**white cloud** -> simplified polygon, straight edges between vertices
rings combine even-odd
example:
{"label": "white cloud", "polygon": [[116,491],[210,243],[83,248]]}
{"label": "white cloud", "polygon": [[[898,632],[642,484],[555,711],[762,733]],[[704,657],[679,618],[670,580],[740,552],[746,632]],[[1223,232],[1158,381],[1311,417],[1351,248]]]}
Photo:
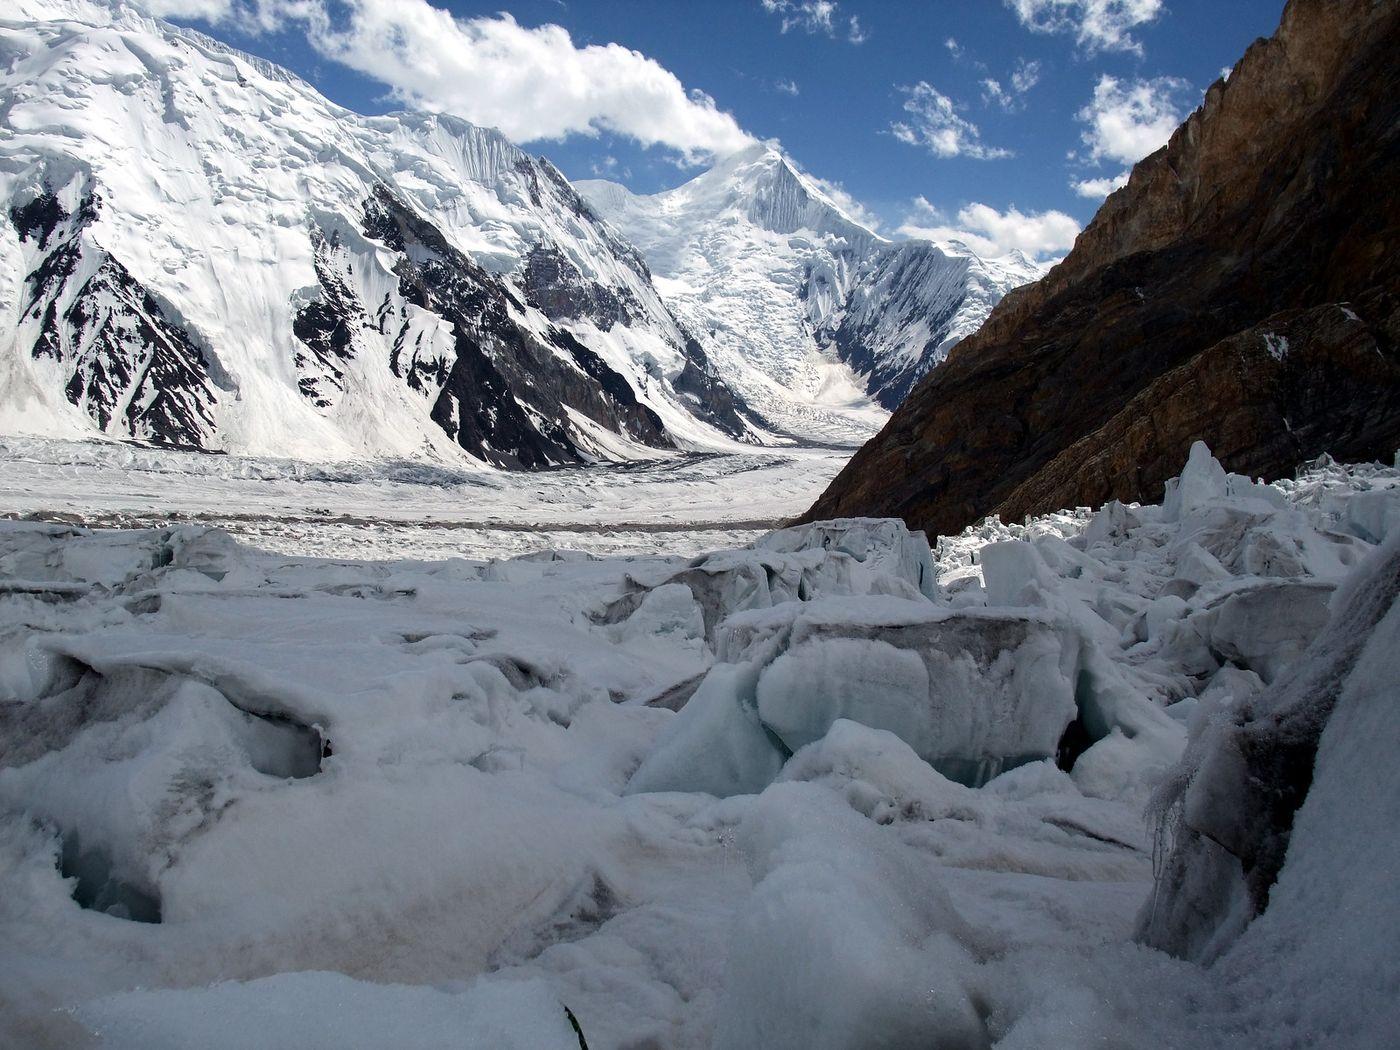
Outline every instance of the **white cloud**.
{"label": "white cloud", "polygon": [[609,131],[631,137],[643,144],[671,147],[693,162],[742,148],[755,141],[705,93],[686,89],[675,75],[644,54],[616,44],[576,46],[565,29],[555,24],[526,29],[507,14],[460,20],[422,0],[349,0],[345,28],[319,27],[312,40],[324,54],[389,85],[393,93],[408,104],[431,110],[447,110],[479,124],[496,126],[510,138],[524,142]]}
{"label": "white cloud", "polygon": [[1040,77],[1040,63],[1020,58],[1009,80],[1009,86],[1004,87],[1001,81],[989,77],[980,81],[983,89],[982,97],[984,104],[997,106],[1007,112],[1013,112],[1021,108],[1024,103],[1020,97],[1036,85]]}
{"label": "white cloud", "polygon": [[901,142],[926,148],[936,156],[947,158],[963,156],[979,159],[993,159],[1012,156],[1010,151],[982,143],[978,127],[958,114],[953,101],[926,82],[921,81],[912,86],[899,88],[907,96],[902,108],[908,115],[907,120],[892,122],[890,130]]}
{"label": "white cloud", "polygon": [[841,183],[820,178],[804,170],[803,175],[811,181],[829,198],[851,218],[873,231],[879,232],[880,227],[879,218],[846,190]]}
{"label": "white cloud", "polygon": [[794,28],[812,34],[821,34],[834,38],[844,35],[851,44],[862,44],[869,36],[861,25],[857,16],[844,17],[840,12],[837,0],[761,0],[762,6],[767,12],[780,15],[780,31],[785,34]]}
{"label": "white cloud", "polygon": [[1117,175],[1076,181],[1071,184],[1075,192],[1080,196],[1092,199],[1102,199],[1115,190],[1125,185],[1129,178],[1130,172],[1126,170]]}
{"label": "white cloud", "polygon": [[1032,88],[1040,81],[1041,66],[1038,61],[1028,61],[1023,58],[1019,58],[1011,77],[1012,88],[1018,94],[1024,94]]}
{"label": "white cloud", "polygon": [[159,18],[216,22],[228,17],[232,9],[232,0],[138,0],[138,7],[150,14]]}
{"label": "white cloud", "polygon": [[1108,160],[1131,165],[1165,144],[1182,119],[1181,99],[1191,91],[1191,84],[1178,78],[1163,77],[1126,83],[1104,74],[1097,83],[1092,100],[1077,112],[1077,119],[1087,126],[1080,137],[1089,148],[1088,159],[1095,163]]}
{"label": "white cloud", "polygon": [[998,80],[992,78],[988,78],[981,81],[983,90],[982,97],[984,104],[990,105],[995,104],[1007,111],[1011,111],[1015,106],[1016,101],[1013,95],[1006,91]]}
{"label": "white cloud", "polygon": [[[480,125],[496,127],[518,143],[608,132],[677,151],[687,163],[697,163],[744,148],[756,141],[704,91],[688,90],[674,74],[643,53],[615,44],[576,46],[566,29],[552,23],[528,29],[508,14],[461,19],[423,0],[335,0],[334,17],[326,0],[209,0],[141,0],[150,8],[183,6],[190,17],[235,21],[247,31],[271,31],[291,24],[300,26],[317,52],[385,84],[396,99],[413,108],[453,113]],[[200,5],[215,5],[208,16],[190,13]]]}
{"label": "white cloud", "polygon": [[1071,247],[1081,227],[1070,215],[1054,210],[1030,214],[1022,213],[1013,206],[1003,212],[983,203],[974,203],[960,209],[953,224],[923,197],[917,197],[910,213],[896,232],[902,236],[940,241],[958,240],[982,257],[996,258],[1017,249],[1035,260],[1043,262],[1061,254]]}
{"label": "white cloud", "polygon": [[779,92],[793,96],[799,95],[800,91],[800,87],[794,80],[788,79],[780,79],[774,82],[775,87]]}
{"label": "white cloud", "polygon": [[944,45],[954,59],[960,58],[963,53],[963,48],[956,39],[950,36],[945,40]]}
{"label": "white cloud", "polygon": [[1132,30],[1155,20],[1164,10],[1163,0],[1005,0],[1024,26],[1036,33],[1072,33],[1080,47],[1090,53],[1102,51],[1124,51],[1142,54],[1141,44],[1131,34]]}

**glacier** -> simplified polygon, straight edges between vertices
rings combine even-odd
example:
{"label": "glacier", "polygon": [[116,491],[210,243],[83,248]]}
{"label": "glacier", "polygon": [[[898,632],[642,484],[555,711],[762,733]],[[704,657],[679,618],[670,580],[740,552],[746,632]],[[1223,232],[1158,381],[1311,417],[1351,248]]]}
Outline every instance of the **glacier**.
{"label": "glacier", "polygon": [[[930,544],[895,521],[847,520],[766,532],[690,557],[667,552],[666,510],[698,479],[689,465],[656,490],[646,539],[572,533],[580,548],[521,551],[513,539],[471,558],[422,545],[368,560],[312,520],[282,519],[311,537],[300,550],[272,551],[195,520],[107,530],[50,518],[0,521],[0,1034],[6,1045],[181,1046],[579,1046],[573,1018],[590,1046],[967,1046],[1372,1046],[1389,1037],[1394,913],[1383,886],[1393,804],[1395,575],[1400,468],[1322,460],[1271,486],[1229,479],[1203,448],[1194,450],[1170,504],[1073,509],[1014,525],[991,519]],[[416,498],[407,484],[359,472],[295,474],[288,462],[28,442],[1,448],[7,467],[89,490],[76,509],[123,506],[132,485],[190,485],[271,509],[338,494],[339,508]],[[1284,754],[1252,744],[1282,733],[1316,754],[1311,785],[1282,804],[1236,756]],[[537,505],[577,518],[584,499],[564,481]],[[513,490],[477,486],[503,509]],[[730,580],[705,598],[699,579]]]}

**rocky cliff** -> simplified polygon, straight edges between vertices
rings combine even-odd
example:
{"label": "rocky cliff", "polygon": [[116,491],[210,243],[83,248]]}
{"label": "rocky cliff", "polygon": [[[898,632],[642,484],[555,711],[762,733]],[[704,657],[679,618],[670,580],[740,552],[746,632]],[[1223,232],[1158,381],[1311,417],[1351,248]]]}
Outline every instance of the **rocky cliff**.
{"label": "rocky cliff", "polygon": [[859,514],[900,516],[914,526],[946,534],[994,512],[1009,520],[1063,506],[1155,499],[1194,439],[1205,438],[1229,470],[1271,478],[1292,473],[1300,462],[1324,452],[1347,458],[1389,458],[1400,444],[1400,194],[1400,63],[1400,4],[1392,0],[1291,0],[1273,37],[1256,42],[1163,148],[1136,165],[1128,185],[1110,196],[1064,261],[1039,282],[1008,294],[985,323],[913,392],[877,437],[861,450],[806,516],[812,520]]}

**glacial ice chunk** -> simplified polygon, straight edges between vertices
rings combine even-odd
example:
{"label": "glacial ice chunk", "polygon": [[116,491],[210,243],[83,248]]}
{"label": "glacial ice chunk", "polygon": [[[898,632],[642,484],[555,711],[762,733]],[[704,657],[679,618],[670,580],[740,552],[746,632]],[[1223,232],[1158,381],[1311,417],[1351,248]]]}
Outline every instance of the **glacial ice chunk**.
{"label": "glacial ice chunk", "polygon": [[1342,518],[1342,526],[1349,532],[1372,543],[1381,543],[1400,526],[1400,487],[1389,487],[1353,494],[1345,503]]}
{"label": "glacial ice chunk", "polygon": [[959,939],[966,927],[930,873],[868,821],[824,789],[805,783],[777,784],[757,798],[738,830],[737,843],[756,886],[732,927],[714,1046],[717,1050],[840,1050],[851,1047],[908,1047],[928,1045],[964,1050],[988,1046],[987,1032],[969,990],[977,965]]}
{"label": "glacial ice chunk", "polygon": [[1329,582],[1310,580],[1266,580],[1225,596],[1200,615],[1212,650],[1238,666],[1256,671],[1265,682],[1272,682],[1282,669],[1295,660],[1320,632],[1327,621],[1329,602],[1334,589]]}
{"label": "glacial ice chunk", "polygon": [[794,751],[823,737],[836,720],[846,718],[872,728],[889,730],[923,754],[936,750],[928,671],[918,653],[875,639],[830,638],[809,640],[788,650],[762,671],[757,688],[759,717]]}
{"label": "glacial ice chunk", "polygon": [[663,791],[705,792],[721,797],[759,791],[774,779],[788,755],[759,721],[755,692],[759,669],[752,665],[719,665],[714,667],[666,730],[628,783],[628,794]]}
{"label": "glacial ice chunk", "polygon": [[760,718],[793,750],[822,736],[836,719],[845,718],[899,734],[922,758],[951,779],[975,785],[1020,762],[1054,755],[1064,730],[1074,716],[1074,673],[1079,647],[1078,634],[1061,618],[1046,612],[935,607],[921,601],[869,597],[818,602],[738,615],[726,626],[719,651],[728,656],[743,655],[763,667],[758,690]]}
{"label": "glacial ice chunk", "polygon": [[937,584],[933,574],[932,555],[926,535],[920,531],[911,531],[898,519],[846,518],[812,523],[773,532],[753,543],[755,549],[787,553],[817,549],[847,554],[869,572],[885,574],[908,582],[920,593],[931,599],[937,597]]}
{"label": "glacial ice chunk", "polygon": [[613,637],[620,642],[665,640],[685,649],[698,651],[703,648],[704,630],[704,616],[689,587],[682,583],[666,583],[645,593],[638,607],[624,620],[612,628]]}
{"label": "glacial ice chunk", "polygon": [[1193,511],[1223,498],[1227,495],[1227,472],[1213,456],[1205,442],[1197,440],[1192,444],[1186,464],[1180,476],[1167,481],[1162,508],[1163,521],[1176,523]]}
{"label": "glacial ice chunk", "polygon": [[1037,594],[1054,589],[1056,578],[1035,546],[1024,540],[1010,540],[987,545],[980,553],[988,607],[1038,605]]}

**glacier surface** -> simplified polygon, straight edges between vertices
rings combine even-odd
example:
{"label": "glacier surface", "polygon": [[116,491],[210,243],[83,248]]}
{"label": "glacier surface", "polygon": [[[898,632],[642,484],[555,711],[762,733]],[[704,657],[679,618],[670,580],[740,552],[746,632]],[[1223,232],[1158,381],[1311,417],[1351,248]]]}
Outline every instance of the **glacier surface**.
{"label": "glacier surface", "polygon": [[[0,1040],[18,1046],[578,1046],[572,1017],[591,1046],[1081,1046],[1377,1045],[1394,1017],[1373,1005],[1394,979],[1390,934],[1397,918],[1383,884],[1394,803],[1394,549],[1400,470],[1321,462],[1268,490],[1214,482],[1183,508],[1114,505],[1008,525],[992,520],[931,545],[896,522],[850,520],[769,532],[688,558],[666,554],[664,527],[633,547],[547,549],[548,515],[523,554],[509,540],[489,555],[361,559],[322,533],[295,553],[261,549],[203,523],[105,530],[58,520],[0,522]],[[1315,711],[1317,680],[1334,708],[1317,741],[1317,768],[1262,911],[1224,858],[1184,883],[1164,860],[1196,824],[1223,838],[1238,807],[1218,751],[1268,712]],[[133,483],[191,487],[179,453],[151,453],[165,469],[134,473],[87,447],[30,443],[13,463],[88,491],[76,511],[131,499]],[[373,474],[295,482],[276,462],[204,458],[203,468],[264,473],[215,480],[230,496],[283,505],[314,492],[381,507],[416,490]],[[673,505],[680,486],[725,483],[699,466],[655,481],[653,512]],[[590,497],[565,480],[540,507],[568,522]],[[1147,821],[1184,783],[1186,823]],[[1134,939],[1154,900],[1163,953]],[[502,513],[519,491],[481,487]],[[1330,674],[1344,635],[1346,674]]]}

